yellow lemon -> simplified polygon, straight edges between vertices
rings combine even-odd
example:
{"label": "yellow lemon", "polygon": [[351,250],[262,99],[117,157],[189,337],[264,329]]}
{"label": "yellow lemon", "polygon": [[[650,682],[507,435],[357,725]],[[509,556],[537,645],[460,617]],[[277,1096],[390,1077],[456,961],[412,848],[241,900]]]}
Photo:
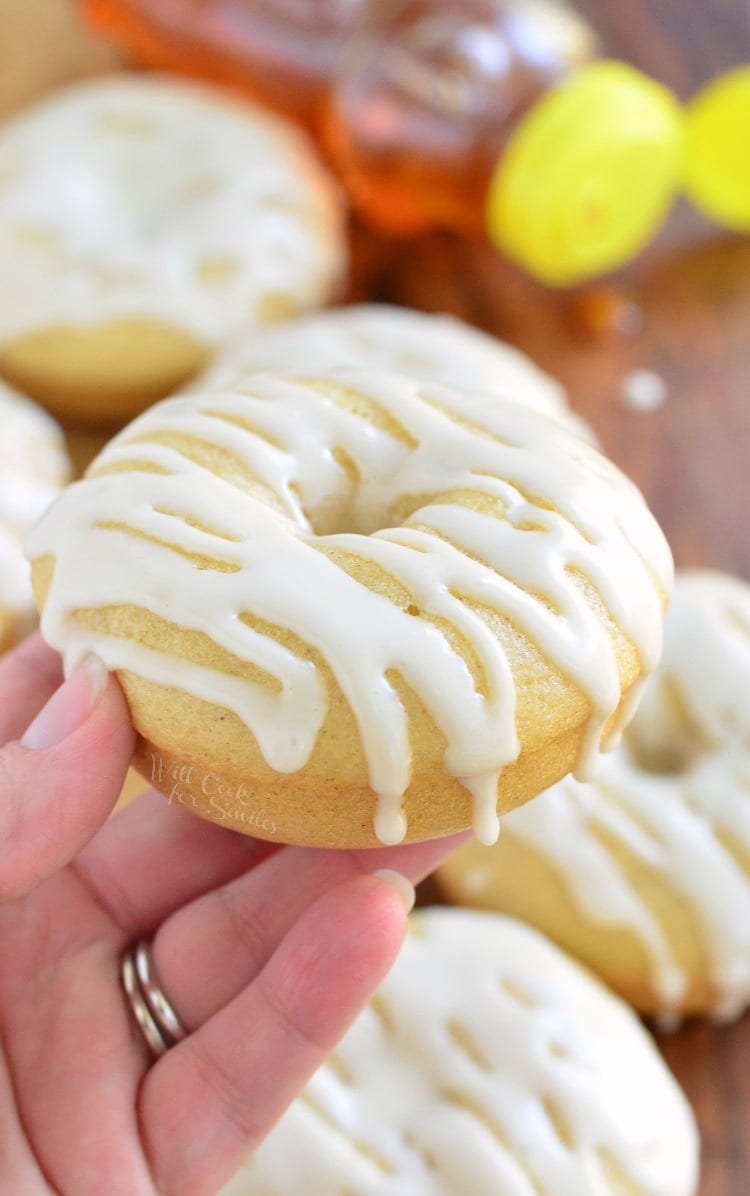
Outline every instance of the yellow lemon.
{"label": "yellow lemon", "polygon": [[545,95],[521,121],[494,172],[488,193],[486,218],[489,237],[503,252],[545,283],[564,286],[601,274],[628,261],[650,240],[668,212],[680,182],[684,142],[684,116],[676,97],[666,88],[624,63],[608,61],[593,64]]}
{"label": "yellow lemon", "polygon": [[724,74],[705,87],[690,104],[687,111],[686,162],[686,189],[694,205],[711,219],[738,231],[750,231],[750,66],[745,66]]}

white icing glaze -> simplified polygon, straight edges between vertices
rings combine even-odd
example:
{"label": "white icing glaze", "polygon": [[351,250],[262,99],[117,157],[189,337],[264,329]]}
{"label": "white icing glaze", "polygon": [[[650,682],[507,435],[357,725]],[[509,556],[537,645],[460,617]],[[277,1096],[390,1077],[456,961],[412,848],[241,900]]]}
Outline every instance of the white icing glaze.
{"label": "white icing glaze", "polygon": [[221,1196],[339,1196],[608,1196],[623,1191],[606,1172],[607,1161],[630,1183],[634,1196],[692,1196],[697,1186],[698,1141],[690,1107],[631,1011],[538,934],[508,917],[435,908],[412,917],[414,929],[379,993],[244,1168],[224,1188]]}
{"label": "white icing glaze", "polygon": [[282,296],[292,311],[324,300],[343,267],[343,245],[334,190],[300,132],[260,110],[206,87],[143,75],[122,75],[78,83],[9,121],[0,130],[0,344],[26,332],[62,324],[94,325],[120,317],[150,317],[169,321],[210,343],[221,343],[263,315],[263,301]]}
{"label": "white icing glaze", "polygon": [[717,1018],[736,1017],[750,1002],[750,586],[728,575],[702,571],[679,573],[673,603],[667,615],[664,656],[621,747],[605,759],[595,784],[584,785],[567,778],[528,806],[507,816],[504,849],[510,851],[516,837],[551,860],[584,916],[596,923],[631,930],[649,954],[652,986],[666,1013],[680,1008],[691,979],[675,957],[672,939],[643,894],[633,887],[615,857],[591,830],[601,828],[678,896],[697,921]]}
{"label": "white icing glaze", "polygon": [[[125,669],[230,709],[250,727],[269,766],[286,774],[304,766],[326,713],[326,687],[312,664],[237,619],[243,611],[287,629],[324,654],[357,720],[373,789],[381,798],[375,829],[383,842],[400,842],[406,828],[400,800],[410,781],[408,720],[387,672],[397,670],[419,697],[446,739],[445,769],[471,789],[482,838],[496,835],[491,795],[501,770],[518,756],[513,675],[503,647],[467,599],[506,616],[590,700],[591,713],[579,771],[592,767],[604,726],[622,698],[617,661],[602,620],[589,606],[570,569],[588,578],[614,619],[637,647],[645,673],[655,666],[661,649],[661,591],[671,587],[671,559],[665,541],[636,488],[593,448],[541,416],[485,393],[460,391],[398,377],[342,370],[319,375],[318,382],[268,375],[248,379],[242,393],[183,396],[161,403],[139,418],[106,449],[94,467],[127,466],[124,471],[91,478],[69,489],[29,539],[30,556],[57,555],[56,569],[42,624],[45,637],[72,663],[94,648],[112,669]],[[139,605],[178,625],[201,631],[241,660],[250,661],[281,681],[279,692],[88,630],[69,616],[77,610],[116,604]],[[275,495],[279,511],[158,441],[172,432],[224,450]],[[334,548],[379,565],[408,591],[417,610],[410,613],[354,579],[325,554]],[[465,661],[426,615],[447,619],[471,645],[482,666],[488,693],[480,692]],[[506,514],[502,520],[451,501],[454,490],[468,490],[497,501]],[[201,569],[168,546],[233,564],[235,572]],[[356,483],[340,464],[341,454],[353,465]],[[393,510],[413,512],[394,527]],[[149,463],[163,472],[138,472],[138,462]],[[120,524],[142,533],[137,537],[111,526]]]}
{"label": "white icing glaze", "polygon": [[492,391],[548,415],[593,441],[594,434],[585,422],[569,410],[562,385],[543,372],[523,353],[451,316],[427,314],[395,306],[371,304],[341,308],[291,320],[255,335],[245,333],[221,353],[207,372],[193,384],[193,390],[229,390],[251,374],[264,371],[303,369],[307,372],[344,367],[396,372],[427,381]]}
{"label": "white icing glaze", "polygon": [[23,552],[23,539],[30,528],[58,494],[68,477],[68,464],[59,429],[43,411],[0,382],[0,608],[12,614],[21,631],[31,617],[33,606],[29,581],[29,566]]}

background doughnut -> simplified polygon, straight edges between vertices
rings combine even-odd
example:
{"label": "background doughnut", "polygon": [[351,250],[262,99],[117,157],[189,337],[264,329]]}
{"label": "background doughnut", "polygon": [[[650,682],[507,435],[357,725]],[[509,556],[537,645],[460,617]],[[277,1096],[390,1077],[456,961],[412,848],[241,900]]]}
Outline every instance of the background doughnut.
{"label": "background doughnut", "polygon": [[118,75],[75,84],[10,119],[0,130],[0,376],[69,418],[111,422],[127,418],[197,373],[220,345],[244,328],[267,323],[325,301],[342,278],[345,258],[341,205],[337,192],[302,133],[278,118],[206,86],[144,75]]}
{"label": "background doughnut", "polygon": [[230,388],[255,372],[302,369],[309,372],[334,367],[392,371],[428,381],[492,391],[550,416],[593,441],[594,431],[569,408],[563,387],[518,350],[452,316],[425,313],[387,304],[365,304],[339,308],[283,322],[259,335],[247,331],[218,355],[214,363],[195,383],[196,390],[219,390]]}
{"label": "background doughnut", "polygon": [[286,1196],[305,1193],[357,1196],[532,1196],[693,1196],[697,1182],[697,1139],[690,1109],[640,1024],[621,1003],[533,930],[502,916],[434,908],[415,914],[401,955],[372,1002],[244,1168],[223,1190],[221,1196]]}
{"label": "background doughnut", "polygon": [[69,465],[64,449],[62,435],[52,420],[30,402],[0,382],[0,652],[4,651],[34,625],[35,613],[30,581],[30,570],[23,551],[23,542],[28,531],[63,487],[69,476]]}
{"label": "background doughnut", "polygon": [[533,923],[590,966],[641,1011],[663,1015],[707,1013],[720,1018],[736,1017],[750,1002],[750,586],[736,578],[707,570],[678,573],[674,599],[667,616],[664,658],[620,747],[602,760],[598,777],[589,785],[568,778],[505,820],[499,842],[490,851],[471,843],[440,868],[440,883],[455,901],[510,912]]}

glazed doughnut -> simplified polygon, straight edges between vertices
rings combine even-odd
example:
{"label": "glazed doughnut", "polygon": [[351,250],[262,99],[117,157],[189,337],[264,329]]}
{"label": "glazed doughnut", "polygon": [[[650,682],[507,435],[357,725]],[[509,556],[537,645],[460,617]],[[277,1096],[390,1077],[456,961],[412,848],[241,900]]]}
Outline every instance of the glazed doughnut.
{"label": "glazed doughnut", "polygon": [[26,533],[57,495],[69,478],[69,467],[60,430],[47,415],[30,402],[0,382],[0,654],[29,630],[36,618],[29,576],[29,566],[22,547]]}
{"label": "glazed doughnut", "polygon": [[675,1020],[681,1015],[704,1012],[723,1019],[737,1016],[750,1002],[750,586],[735,578],[715,572],[689,571],[678,575],[674,600],[667,617],[665,656],[619,749],[606,758],[593,785],[564,779],[530,806],[507,817],[499,843],[489,852],[470,845],[441,867],[440,880],[447,893],[459,902],[506,910],[533,923],[589,965],[641,1011]]}
{"label": "glazed doughnut", "polygon": [[72,667],[84,652],[95,651],[121,679],[140,738],[135,764],[168,796],[227,826],[280,841],[346,847],[432,838],[471,825],[486,842],[497,837],[497,813],[527,799],[573,768],[585,776],[604,737],[615,735],[660,652],[663,607],[671,584],[671,557],[663,537],[636,488],[589,444],[540,415],[491,394],[459,390],[391,375],[339,370],[304,378],[270,374],[251,377],[236,393],[192,394],[165,401],[144,414],[103,450],[84,481],[68,489],[28,542],[44,635]]}
{"label": "glazed doughnut", "polygon": [[303,135],[282,120],[206,86],[142,75],[118,75],[77,84],[8,121],[0,131],[0,375],[66,417],[104,422],[126,419],[201,370],[216,348],[248,326],[258,325],[322,303],[341,278],[345,256],[339,196]]}
{"label": "glazed doughnut", "polygon": [[697,1186],[698,1143],[693,1117],[683,1095],[640,1024],[626,1006],[533,930],[503,916],[437,908],[415,914],[400,956],[374,999],[243,1169],[225,1187],[220,1196],[446,1196],[692,1196]]}
{"label": "glazed doughnut", "polygon": [[562,385],[540,370],[528,357],[505,343],[451,316],[429,314],[391,305],[363,304],[317,313],[281,323],[259,336],[244,335],[218,355],[213,365],[195,384],[198,389],[222,390],[233,387],[249,375],[263,371],[304,369],[308,371],[340,367],[393,371],[427,381],[497,392],[553,418],[593,441],[593,431],[569,409]]}

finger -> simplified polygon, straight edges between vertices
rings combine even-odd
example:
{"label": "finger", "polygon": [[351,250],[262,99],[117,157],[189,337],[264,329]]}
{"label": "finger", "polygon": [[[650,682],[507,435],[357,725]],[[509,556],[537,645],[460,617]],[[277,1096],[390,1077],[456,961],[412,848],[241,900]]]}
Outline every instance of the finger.
{"label": "finger", "polygon": [[200,1026],[232,999],[260,972],[283,938],[308,907],[328,891],[365,873],[394,868],[416,885],[466,839],[469,833],[420,844],[364,851],[351,851],[287,848],[228,885],[214,891],[174,914],[159,928],[152,950],[156,971],[184,1024],[192,1030]]}
{"label": "finger", "polygon": [[30,637],[0,660],[0,747],[20,736],[62,682],[62,668],[60,656],[51,650],[38,634]]}
{"label": "finger", "polygon": [[32,1193],[45,1191],[44,1177],[33,1155],[32,1149],[22,1128],[13,1084],[5,1061],[0,1056],[0,1192],[11,1193]]}
{"label": "finger", "polygon": [[152,791],[143,795],[106,824],[77,857],[75,868],[129,939],[149,935],[173,912],[203,894],[249,870],[278,849],[277,845],[247,837],[199,818],[178,805],[169,802],[160,794]]}
{"label": "finger", "polygon": [[121,689],[95,657],[88,657],[38,714],[19,742],[10,743],[0,750],[0,900],[21,896],[69,862],[100,827],[116,802],[134,748],[134,735]]}
{"label": "finger", "polygon": [[66,869],[21,904],[0,910],[4,956],[14,964],[0,972],[3,1008],[3,1045],[14,1084],[23,1136],[44,1175],[54,1178],[54,1185],[37,1183],[0,1188],[2,1196],[145,1196],[154,1192],[140,1146],[135,1115],[135,1093],[144,1073],[146,1053],[137,1041],[119,981],[118,946],[110,937],[107,918],[93,910]]}
{"label": "finger", "polygon": [[337,1043],[367,1001],[372,996],[395,959],[404,936],[406,909],[395,889],[375,876],[360,876],[324,894],[299,919],[256,980],[200,1030],[171,1051],[147,1074],[142,1088],[140,1118],[157,1189],[167,1196],[208,1196],[216,1191],[267,1133]]}

